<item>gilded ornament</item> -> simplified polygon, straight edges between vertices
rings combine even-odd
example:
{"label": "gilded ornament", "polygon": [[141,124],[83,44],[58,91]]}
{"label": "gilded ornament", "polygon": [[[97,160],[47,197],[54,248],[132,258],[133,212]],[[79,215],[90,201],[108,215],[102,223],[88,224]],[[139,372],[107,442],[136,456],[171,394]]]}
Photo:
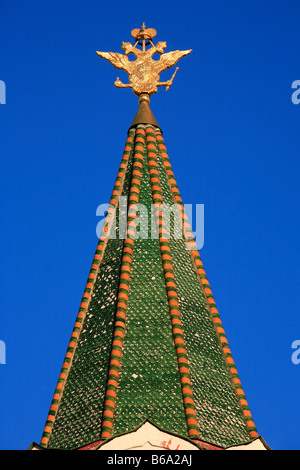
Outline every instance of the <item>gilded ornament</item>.
{"label": "gilded ornament", "polygon": [[[170,79],[164,82],[160,82],[160,74],[167,69],[172,67],[183,57],[189,54],[192,50],[164,52],[167,46],[166,42],[160,41],[154,45],[151,39],[156,35],[156,31],[152,28],[146,28],[144,23],[141,29],[134,29],[131,33],[135,40],[135,46],[128,42],[123,42],[121,47],[125,52],[125,54],[110,52],[102,52],[96,51],[97,55],[109,61],[114,67],[126,71],[129,75],[129,83],[124,85],[118,76],[114,83],[116,87],[123,88],[132,88],[132,91],[138,96],[145,92],[150,96],[157,92],[157,86],[165,86],[167,91],[170,87],[179,67],[176,68],[174,73]],[[128,59],[128,54],[135,54],[136,60],[132,61]],[[152,56],[156,53],[160,54],[159,60],[154,60]],[[143,46],[141,50],[137,48],[137,45]],[[150,44],[151,48],[147,48]]]}

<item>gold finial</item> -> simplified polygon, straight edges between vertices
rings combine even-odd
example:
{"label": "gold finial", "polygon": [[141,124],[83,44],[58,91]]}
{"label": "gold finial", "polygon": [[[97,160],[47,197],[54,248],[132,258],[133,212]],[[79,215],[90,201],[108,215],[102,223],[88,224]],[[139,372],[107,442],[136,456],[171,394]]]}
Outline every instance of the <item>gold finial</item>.
{"label": "gold finial", "polygon": [[[157,92],[157,86],[165,86],[167,91],[173,83],[173,80],[178,69],[177,67],[171,79],[165,82],[160,82],[159,74],[176,64],[180,58],[189,54],[193,50],[177,51],[172,51],[164,54],[164,50],[167,46],[166,42],[159,41],[155,46],[151,40],[157,35],[156,29],[146,27],[144,22],[142,28],[132,30],[131,34],[136,41],[134,46],[129,42],[123,42],[121,48],[126,52],[123,54],[108,52],[102,52],[96,51],[97,55],[109,61],[115,67],[126,71],[129,75],[129,84],[122,83],[118,76],[114,83],[116,87],[125,88],[132,88],[132,91],[138,96],[145,94],[151,95]],[[131,53],[136,57],[136,61],[130,61],[127,56]],[[161,54],[159,60],[153,60],[152,58],[155,53]],[[142,50],[138,49],[137,45],[142,46]],[[145,48],[151,44],[151,48]]]}

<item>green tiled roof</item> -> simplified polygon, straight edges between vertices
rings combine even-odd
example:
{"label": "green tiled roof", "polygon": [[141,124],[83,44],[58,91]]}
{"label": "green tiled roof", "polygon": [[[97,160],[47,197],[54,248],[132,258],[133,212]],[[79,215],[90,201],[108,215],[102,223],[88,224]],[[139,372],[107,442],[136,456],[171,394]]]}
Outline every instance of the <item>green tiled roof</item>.
{"label": "green tiled roof", "polygon": [[[118,214],[108,213],[107,220],[111,223],[116,216],[117,238],[100,238],[78,315],[46,423],[41,443],[45,448],[74,449],[106,437],[114,437],[136,428],[147,419],[162,430],[185,437],[202,440],[222,447],[247,442],[257,435],[233,362],[212,296],[210,297],[205,274],[199,274],[200,257],[187,249],[185,239],[175,239],[171,232],[165,251],[162,238],[136,238],[129,246],[119,235]],[[163,203],[173,205],[178,189],[168,170],[169,165],[160,130],[151,125],[139,124],[134,128],[130,129],[111,202],[113,207],[118,208],[119,197],[136,197],[150,212],[156,193],[162,194]],[[173,297],[179,306],[177,315],[170,316]],[[125,265],[128,251],[128,277],[120,275]],[[157,177],[150,172],[151,164],[157,169]],[[118,303],[120,297],[126,300],[122,309]],[[174,283],[167,282],[169,273],[174,276]],[[149,141],[155,149],[149,155]],[[125,313],[118,319],[117,311]],[[170,261],[164,261],[166,252]],[[175,296],[170,296],[170,288]],[[147,220],[150,228],[151,218]]]}

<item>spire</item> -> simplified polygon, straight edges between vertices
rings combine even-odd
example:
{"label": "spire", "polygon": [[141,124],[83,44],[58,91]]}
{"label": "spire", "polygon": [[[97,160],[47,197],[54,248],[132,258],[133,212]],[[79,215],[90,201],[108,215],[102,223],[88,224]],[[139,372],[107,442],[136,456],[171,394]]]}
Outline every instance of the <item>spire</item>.
{"label": "spire", "polygon": [[149,105],[150,101],[150,98],[148,94],[144,93],[139,96],[139,102],[140,106],[130,127],[130,129],[135,127],[139,124],[150,124],[159,129],[159,126],[151,110]]}
{"label": "spire", "polygon": [[[161,448],[166,437],[182,449],[223,449],[252,442],[258,435],[237,371],[211,290],[173,173],[162,133],[149,107],[150,95],[156,92],[158,85],[170,86],[169,82],[159,83],[159,76],[153,75],[153,64],[145,54],[148,43],[154,48],[152,40],[157,32],[144,26],[131,32],[136,41],[133,50],[139,43],[143,49],[130,73],[129,85],[121,85],[118,80],[116,86],[130,86],[139,97],[139,109],[129,129],[118,173],[107,213],[84,291],[41,440],[41,445],[49,449],[108,448],[111,442],[114,449],[132,448],[137,439],[142,448],[149,442]],[[174,230],[169,231],[165,206],[174,208],[174,215],[181,223],[181,237],[175,236]],[[97,53],[115,64],[128,64],[121,53]],[[126,42],[121,47],[128,52],[133,52]]]}

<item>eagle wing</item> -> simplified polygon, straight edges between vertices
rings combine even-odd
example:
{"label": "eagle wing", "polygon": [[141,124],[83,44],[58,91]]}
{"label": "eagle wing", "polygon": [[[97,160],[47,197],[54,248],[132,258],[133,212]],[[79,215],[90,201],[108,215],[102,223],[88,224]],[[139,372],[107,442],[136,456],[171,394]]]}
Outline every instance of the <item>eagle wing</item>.
{"label": "eagle wing", "polygon": [[165,70],[173,66],[183,57],[189,54],[193,50],[187,50],[183,51],[172,51],[161,55],[159,60],[158,61],[154,61],[155,65],[156,72],[159,74]]}
{"label": "eagle wing", "polygon": [[125,70],[130,75],[133,69],[133,62],[129,60],[127,56],[123,54],[110,52],[102,52],[96,51],[96,54],[101,57],[107,60],[115,67],[119,69]]}

